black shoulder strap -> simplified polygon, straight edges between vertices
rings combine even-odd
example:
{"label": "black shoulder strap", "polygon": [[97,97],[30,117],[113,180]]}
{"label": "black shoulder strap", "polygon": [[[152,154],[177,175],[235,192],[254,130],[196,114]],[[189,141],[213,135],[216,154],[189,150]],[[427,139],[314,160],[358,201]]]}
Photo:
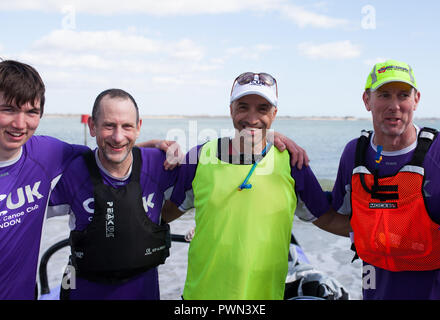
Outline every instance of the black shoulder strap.
{"label": "black shoulder strap", "polygon": [[139,148],[137,147],[133,147],[132,152],[133,156],[133,160],[131,176],[131,180],[134,181],[139,182],[140,180],[140,175],[142,163],[141,152]]}
{"label": "black shoulder strap", "polygon": [[414,152],[413,157],[409,164],[410,165],[418,166],[422,167],[426,153],[427,153],[432,143],[438,135],[438,130],[426,127],[420,130],[418,137],[417,146]]}
{"label": "black shoulder strap", "polygon": [[230,138],[228,137],[220,137],[222,138],[218,138],[217,157],[219,159],[223,161],[224,162],[228,162],[230,158],[230,154],[229,150],[230,144]]}
{"label": "black shoulder strap", "polygon": [[102,177],[100,173],[99,169],[96,163],[94,151],[89,151],[83,154],[83,157],[89,172],[92,182],[95,186],[102,183]]}
{"label": "black shoulder strap", "polygon": [[[364,173],[360,173],[360,181],[362,186],[366,192],[370,193],[373,199],[377,199],[381,201],[391,200],[395,200],[399,198],[397,185],[379,185],[379,180],[378,173],[377,169],[373,171],[374,179],[374,183],[370,189],[366,184],[364,176]],[[358,140],[356,148],[355,167],[362,166],[366,166],[366,152],[368,148],[372,135],[372,131],[362,130],[362,133]]]}
{"label": "black shoulder strap", "polygon": [[361,130],[361,135],[358,139],[356,147],[355,160],[355,167],[361,166],[365,166],[366,164],[366,153],[370,140],[372,132],[372,131]]}

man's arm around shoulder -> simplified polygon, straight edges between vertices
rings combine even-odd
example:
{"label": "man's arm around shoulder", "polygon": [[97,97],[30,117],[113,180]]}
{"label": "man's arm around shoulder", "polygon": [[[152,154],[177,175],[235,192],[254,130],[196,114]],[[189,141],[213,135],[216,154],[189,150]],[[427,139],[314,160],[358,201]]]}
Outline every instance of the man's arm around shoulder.
{"label": "man's arm around shoulder", "polygon": [[161,214],[162,216],[162,220],[168,223],[178,218],[186,212],[181,211],[172,201],[168,200],[167,200],[164,205],[163,205]]}
{"label": "man's arm around shoulder", "polygon": [[329,210],[318,218],[312,223],[321,229],[334,234],[342,236],[349,237],[349,233],[352,232],[349,215],[345,215],[341,214],[330,208]]}

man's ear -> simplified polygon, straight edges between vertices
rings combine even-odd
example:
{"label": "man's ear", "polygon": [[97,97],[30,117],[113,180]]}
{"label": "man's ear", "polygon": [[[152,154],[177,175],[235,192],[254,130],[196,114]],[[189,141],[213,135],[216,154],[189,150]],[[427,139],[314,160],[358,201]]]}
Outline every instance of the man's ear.
{"label": "man's ear", "polygon": [[89,116],[88,121],[88,125],[90,133],[91,136],[94,137],[96,136],[96,127],[94,122],[91,116],[90,118]]}
{"label": "man's ear", "polygon": [[367,93],[367,91],[364,91],[362,98],[366,109],[367,111],[371,111],[370,101],[371,99],[371,93]]}
{"label": "man's ear", "polygon": [[139,119],[139,121],[137,125],[137,130],[136,139],[139,137],[142,124],[142,119]]}
{"label": "man's ear", "polygon": [[[415,103],[413,111],[415,111],[417,109],[419,101],[420,101],[420,97],[421,97],[420,91],[417,90],[414,95],[415,95],[414,97]],[[414,88],[413,90],[415,90]]]}

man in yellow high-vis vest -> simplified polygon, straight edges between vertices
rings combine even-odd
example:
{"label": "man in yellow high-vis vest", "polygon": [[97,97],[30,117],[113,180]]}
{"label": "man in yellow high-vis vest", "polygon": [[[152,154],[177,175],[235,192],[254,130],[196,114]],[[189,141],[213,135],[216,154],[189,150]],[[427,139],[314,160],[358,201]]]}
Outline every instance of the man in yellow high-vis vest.
{"label": "man in yellow high-vis vest", "polygon": [[233,138],[220,138],[195,147],[187,154],[186,162],[181,168],[179,180],[175,187],[170,202],[164,207],[163,218],[169,221],[191,208],[196,208],[195,219],[196,223],[195,234],[189,247],[187,276],[183,295],[183,299],[283,299],[285,282],[288,266],[288,255],[292,224],[297,201],[301,199],[314,218],[314,223],[325,230],[348,237],[349,229],[348,217],[340,215],[331,210],[324,192],[309,167],[298,168],[290,166],[290,157],[287,151],[282,152],[268,144],[267,135],[277,114],[278,90],[275,78],[266,73],[247,72],[234,79],[230,101],[230,113],[236,133]]}

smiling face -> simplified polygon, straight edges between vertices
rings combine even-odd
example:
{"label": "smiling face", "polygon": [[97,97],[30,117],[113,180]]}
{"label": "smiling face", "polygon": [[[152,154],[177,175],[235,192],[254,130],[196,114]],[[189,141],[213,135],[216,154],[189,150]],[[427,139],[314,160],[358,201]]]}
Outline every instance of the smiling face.
{"label": "smiling face", "polygon": [[1,91],[0,93],[0,161],[5,161],[14,159],[19,153],[21,148],[29,139],[33,135],[39,124],[40,120],[40,104],[38,100],[33,105],[29,102],[22,104],[24,105],[17,106],[14,101],[8,103]]}
{"label": "smiling face", "polygon": [[368,93],[364,93],[363,100],[368,111],[372,112],[373,124],[375,132],[375,143],[383,145],[389,149],[397,150],[407,146],[414,142],[416,137],[413,121],[413,115],[418,103],[420,99],[420,92],[416,91],[408,84],[400,82],[392,82],[384,85],[372,92]]}
{"label": "smiling face", "polygon": [[96,138],[96,142],[99,149],[98,154],[101,162],[105,168],[111,172],[118,171],[123,175],[125,171],[129,168],[132,162],[132,155],[131,151],[140,132],[141,120],[137,121],[137,115],[135,107],[133,103],[130,99],[126,98],[104,96],[100,102],[98,117],[94,120],[89,117],[89,126],[91,135]]}
{"label": "smiling face", "polygon": [[259,95],[251,94],[252,95],[247,95],[233,102],[230,107],[230,110],[234,128],[239,131],[240,137],[243,137],[244,142],[240,144],[243,151],[243,144],[254,147],[259,145],[264,148],[266,141],[266,131],[271,128],[271,126],[275,118],[277,112],[277,108],[273,106],[265,99]]}

